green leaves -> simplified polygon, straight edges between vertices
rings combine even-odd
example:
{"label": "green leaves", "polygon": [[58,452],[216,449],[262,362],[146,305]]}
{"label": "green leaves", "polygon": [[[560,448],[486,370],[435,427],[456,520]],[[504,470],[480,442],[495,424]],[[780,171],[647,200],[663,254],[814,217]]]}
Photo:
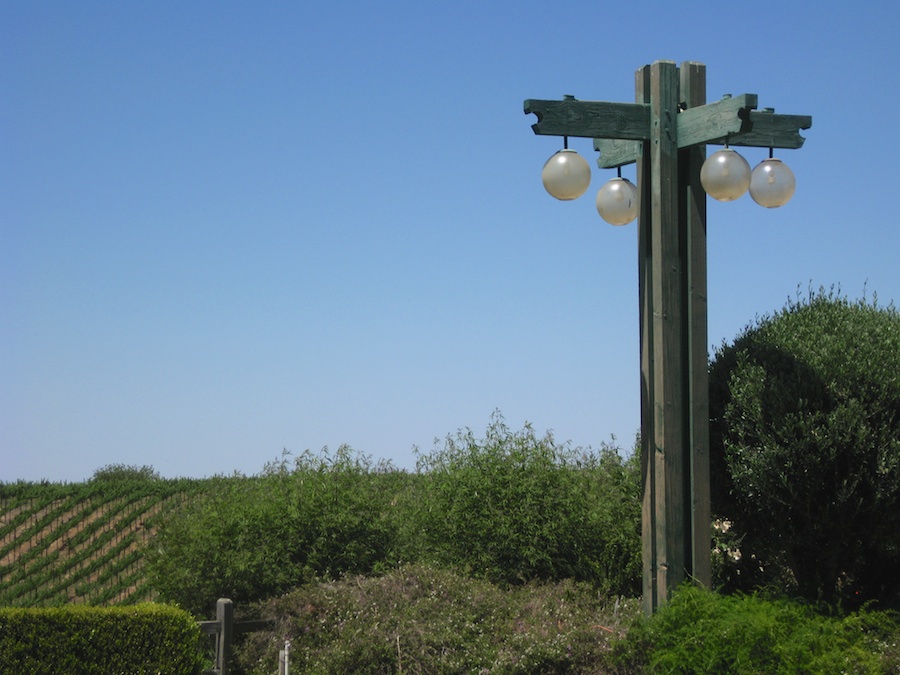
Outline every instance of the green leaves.
{"label": "green leaves", "polygon": [[639,588],[640,504],[636,464],[625,465],[614,448],[606,447],[599,453],[556,443],[551,433],[539,438],[529,426],[518,432],[511,431],[497,414],[480,440],[469,430],[458,432],[429,454],[419,456],[419,471],[424,472],[421,492],[422,508],[413,515],[423,541],[424,560],[459,567],[474,575],[499,583],[516,584],[536,579],[553,580],[568,578],[587,580],[614,592],[631,592]]}
{"label": "green leaves", "polygon": [[239,603],[269,597],[317,577],[335,578],[344,573],[372,573],[388,559],[394,529],[386,519],[391,492],[381,488],[390,486],[398,473],[386,466],[373,467],[368,458],[342,446],[334,456],[305,453],[291,463],[285,458],[266,467],[262,476],[218,478],[213,488],[168,519],[159,532],[157,546],[148,558],[153,583],[164,599],[176,602],[198,615],[210,614],[218,597],[228,597]]}
{"label": "green leaves", "polygon": [[404,565],[378,578],[347,576],[335,582],[310,584],[260,604],[257,613],[277,624],[271,633],[252,633],[238,649],[237,658],[249,673],[269,673],[285,638],[291,640],[291,671],[314,673],[502,673],[513,674],[614,672],[602,667],[613,640],[640,610],[639,601],[601,598],[592,586],[569,581],[504,588],[448,570],[420,565]]}
{"label": "green leaves", "polygon": [[431,454],[420,456],[417,473],[402,472],[343,446],[333,453],[284,455],[255,476],[219,476],[202,480],[162,480],[150,468],[107,467],[83,484],[0,484],[0,495],[6,514],[0,523],[0,568],[5,582],[0,594],[7,604],[56,605],[83,598],[96,603],[120,603],[154,597],[176,603],[200,617],[209,618],[219,596],[243,603],[269,597],[316,579],[335,579],[347,574],[382,574],[403,563],[430,562],[515,585],[534,580],[582,579],[604,590],[634,593],[639,590],[640,487],[636,456],[624,462],[614,447],[605,446],[598,452],[557,444],[551,436],[538,437],[530,427],[512,432],[497,414],[481,440],[470,431],[459,432]]}
{"label": "green leaves", "polygon": [[892,305],[885,308],[820,290],[804,300],[798,299],[773,316],[762,318],[717,352],[710,367],[711,457],[714,511],[742,534],[742,563],[733,569],[730,582],[746,589],[751,582],[777,582],[811,600],[855,603],[870,597],[900,603],[900,584],[882,572],[900,562],[900,317]]}
{"label": "green leaves", "polygon": [[97,608],[80,605],[45,609],[18,609],[0,608],[0,670],[4,673],[54,673],[58,675],[129,674],[152,675],[177,675],[198,672],[201,665],[200,632],[196,623],[188,613],[173,607],[149,604],[143,604],[125,608]]}
{"label": "green leaves", "polygon": [[200,481],[129,477],[123,480],[93,480],[79,484],[17,483],[0,485],[0,505],[4,513],[0,521],[0,578],[0,604],[16,606],[54,606],[72,602],[105,603],[135,603],[151,596],[143,575],[142,551],[168,510],[199,489]]}
{"label": "green leaves", "polygon": [[506,584],[570,578],[587,581],[608,592],[637,593],[640,585],[640,489],[636,457],[625,463],[614,448],[605,447],[598,453],[557,444],[550,435],[538,438],[530,427],[513,433],[497,415],[481,440],[468,429],[448,438],[444,446],[419,457],[417,474],[401,472],[342,446],[334,455],[305,453],[292,461],[287,457],[268,465],[261,476],[220,478],[215,487],[167,520],[148,559],[154,585],[164,598],[201,615],[210,614],[217,597],[229,597],[239,603],[267,598],[314,579],[336,579],[345,574],[381,574],[403,563],[428,562]]}
{"label": "green leaves", "polygon": [[649,654],[649,673],[739,673],[743,674],[802,673],[888,673],[887,661],[880,655],[885,649],[880,639],[895,638],[898,628],[895,617],[888,614],[868,613],[854,614],[842,619],[817,615],[801,604],[767,600],[754,596],[724,596],[686,584],[675,592],[669,602],[647,621],[641,622],[617,649],[624,655],[630,650]]}

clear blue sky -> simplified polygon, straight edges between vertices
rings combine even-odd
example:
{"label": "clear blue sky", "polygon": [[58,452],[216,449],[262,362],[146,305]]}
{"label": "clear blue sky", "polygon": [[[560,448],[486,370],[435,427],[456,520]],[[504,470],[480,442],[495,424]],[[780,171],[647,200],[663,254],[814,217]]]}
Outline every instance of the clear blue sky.
{"label": "clear blue sky", "polygon": [[[55,2],[11,0],[0,8],[0,480],[82,480],[109,463],[152,465],[165,477],[257,472],[285,449],[296,453],[344,444],[404,468],[414,467],[413,445],[429,451],[435,440],[466,426],[481,434],[496,408],[514,429],[528,422],[576,445],[597,447],[613,435],[629,450],[639,423],[636,225],[613,229],[598,219],[592,195],[614,172],[595,169],[590,193],[575,202],[558,203],[541,188],[540,169],[560,140],[534,136],[521,104],[528,98],[634,101],[634,70],[657,59],[706,63],[709,97],[756,92],[761,107],[814,116],[804,149],[779,153],[797,175],[797,194],[785,208],[765,211],[750,200],[709,205],[709,342],[712,349],[808,286],[839,284],[847,295],[900,301],[897,136],[900,3],[890,0],[856,3],[781,2],[776,5],[714,2],[477,1],[433,2]],[[572,140],[571,146],[595,161],[590,141]],[[766,151],[748,148],[743,154],[754,166]]]}

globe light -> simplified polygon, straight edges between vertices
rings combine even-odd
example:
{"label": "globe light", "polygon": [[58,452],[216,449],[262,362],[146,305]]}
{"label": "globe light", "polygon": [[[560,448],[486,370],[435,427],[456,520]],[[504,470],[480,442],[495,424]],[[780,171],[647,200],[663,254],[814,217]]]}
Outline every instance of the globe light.
{"label": "globe light", "polygon": [[590,183],[591,175],[590,167],[585,159],[572,149],[562,149],[549,158],[542,169],[542,181],[545,188],[550,195],[560,200],[570,200],[575,199],[585,193]]}
{"label": "globe light", "polygon": [[628,224],[637,217],[638,207],[637,189],[635,185],[626,179],[619,177],[610,180],[599,189],[596,199],[596,206],[599,214],[605,221],[613,225],[619,226]]}
{"label": "globe light", "polygon": [[774,208],[782,206],[790,200],[795,192],[796,184],[795,177],[790,168],[779,159],[771,157],[762,161],[752,172],[749,191],[752,198],[760,205],[769,208]]}
{"label": "globe light", "polygon": [[720,201],[732,201],[742,196],[749,189],[751,177],[750,166],[742,156],[730,148],[724,148],[709,156],[701,167],[700,176],[701,183],[705,191],[713,198]]}

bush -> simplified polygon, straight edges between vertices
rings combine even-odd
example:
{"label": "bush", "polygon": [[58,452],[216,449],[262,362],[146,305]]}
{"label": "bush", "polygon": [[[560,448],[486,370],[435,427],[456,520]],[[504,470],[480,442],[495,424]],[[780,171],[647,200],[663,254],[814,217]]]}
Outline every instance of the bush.
{"label": "bush", "polygon": [[173,607],[145,604],[126,608],[96,608],[81,606],[41,609],[0,609],[0,674],[21,675],[53,673],[57,675],[141,675],[188,675],[199,672],[201,665],[200,634],[199,627],[190,615]]}
{"label": "bush", "polygon": [[900,598],[897,571],[900,560],[900,317],[893,306],[885,308],[821,291],[804,301],[790,302],[780,313],[760,320],[715,354],[710,371],[711,463],[714,514],[733,525],[734,545],[741,552],[739,560],[725,563],[722,582],[728,587],[745,589],[760,583],[774,583],[809,600],[855,604],[875,598],[896,606]]}
{"label": "bush", "polygon": [[570,579],[592,582],[611,594],[640,592],[640,490],[637,460],[623,461],[614,448],[604,447],[600,454],[557,444],[550,433],[539,438],[528,425],[521,432],[510,432],[499,415],[495,415],[483,440],[476,439],[471,431],[462,431],[429,454],[419,456],[418,467],[423,479],[413,520],[421,540],[422,559],[435,564],[455,567],[466,573],[498,583],[519,584],[529,581]]}
{"label": "bush", "polygon": [[654,673],[732,673],[744,675],[786,673],[882,673],[896,667],[895,645],[900,627],[895,616],[884,613],[860,613],[840,619],[817,615],[804,605],[783,601],[769,601],[753,596],[724,596],[687,584],[674,591],[668,603],[649,619],[638,619],[624,642],[615,645],[615,661],[629,664],[632,670],[644,669]]}
{"label": "bush", "polygon": [[333,457],[304,454],[290,466],[286,460],[270,465],[262,476],[222,478],[205,496],[192,501],[162,525],[153,549],[148,554],[149,570],[154,586],[165,600],[177,603],[199,616],[211,615],[218,597],[227,597],[238,603],[258,600],[283,592],[317,576],[336,578],[341,573],[370,573],[383,568],[393,544],[395,526],[387,520],[392,485],[402,477],[388,467],[373,468],[368,459],[343,446]]}
{"label": "bush", "polygon": [[405,563],[425,562],[461,570],[496,582],[520,584],[533,580],[573,579],[590,582],[607,593],[638,594],[640,587],[640,489],[637,457],[624,461],[613,447],[605,447],[598,453],[557,445],[549,435],[539,439],[529,427],[513,434],[496,416],[484,441],[477,441],[470,432],[461,432],[428,456],[420,455],[417,474],[396,471],[342,447],[334,457],[303,455],[291,465],[286,459],[270,465],[261,476],[220,478],[211,483],[207,495],[194,500],[164,522],[147,557],[151,581],[164,600],[177,603],[199,616],[210,616],[218,597],[228,597],[240,604],[270,597],[317,578],[335,579],[344,574],[379,574]]}
{"label": "bush", "polygon": [[503,588],[445,570],[416,565],[403,566],[379,578],[346,577],[334,582],[309,584],[259,606],[254,614],[276,621],[270,632],[253,633],[237,648],[236,658],[247,673],[272,673],[279,649],[290,639],[290,672],[333,673],[498,673],[530,675],[537,673],[596,673],[608,654],[611,644],[640,611],[639,601],[611,601],[597,593],[590,585],[571,582]]}
{"label": "bush", "polygon": [[134,465],[114,464],[110,464],[96,470],[92,476],[91,481],[154,481],[160,480],[160,475],[152,466],[146,465],[139,467]]}

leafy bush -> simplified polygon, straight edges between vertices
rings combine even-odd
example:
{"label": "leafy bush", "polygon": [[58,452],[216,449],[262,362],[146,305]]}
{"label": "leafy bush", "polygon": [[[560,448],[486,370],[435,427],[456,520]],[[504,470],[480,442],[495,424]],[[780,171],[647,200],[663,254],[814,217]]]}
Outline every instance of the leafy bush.
{"label": "leafy bush", "polygon": [[640,587],[640,485],[636,457],[624,462],[612,447],[595,454],[558,445],[548,436],[538,439],[530,428],[511,433],[497,415],[483,443],[464,431],[428,456],[421,456],[417,474],[396,471],[389,465],[373,465],[369,459],[343,446],[333,457],[305,454],[291,464],[285,459],[270,465],[260,477],[215,478],[206,495],[192,501],[165,521],[147,558],[152,581],[164,600],[175,602],[198,615],[211,615],[217,597],[228,597],[239,603],[267,598],[313,579],[385,572],[401,563],[428,562],[463,569],[488,579],[510,583],[570,578],[591,582],[608,592],[637,594]]}
{"label": "leafy bush", "polygon": [[783,601],[769,601],[753,596],[724,596],[686,584],[674,592],[670,600],[650,618],[637,620],[626,640],[615,645],[615,662],[629,664],[629,669],[660,673],[731,673],[745,675],[786,673],[873,673],[892,672],[896,665],[896,644],[900,627],[895,616],[884,613],[860,613],[840,619],[817,615],[804,605]]}
{"label": "leafy bush", "polygon": [[271,631],[251,634],[237,649],[236,658],[247,673],[271,673],[286,639],[291,641],[290,661],[291,671],[319,673],[510,673],[597,673],[612,643],[641,610],[638,600],[608,600],[589,585],[569,581],[502,588],[483,580],[465,577],[450,571],[416,565],[403,566],[379,578],[346,577],[334,582],[308,584],[285,595],[261,604],[254,613],[277,623]]}
{"label": "leafy bush", "polygon": [[175,602],[198,615],[210,615],[218,597],[228,597],[238,603],[257,600],[285,591],[317,576],[334,577],[342,573],[371,573],[382,568],[392,546],[395,526],[387,520],[392,485],[400,480],[400,474],[387,467],[373,467],[367,458],[343,446],[333,457],[304,454],[290,466],[286,460],[270,465],[262,476],[219,478],[204,496],[189,503],[161,527],[155,546],[147,556],[152,581],[164,600]]}
{"label": "leafy bush", "polygon": [[711,462],[714,513],[733,526],[733,545],[741,556],[723,564],[722,580],[726,587],[747,589],[759,583],[776,584],[809,600],[849,605],[876,599],[896,606],[900,601],[897,571],[900,560],[900,316],[892,305],[886,308],[821,291],[804,301],[790,302],[779,314],[761,319],[716,353],[710,370]]}
{"label": "leafy bush", "polygon": [[419,506],[412,515],[425,561],[457,567],[466,573],[500,583],[522,583],[533,580],[558,580],[567,578],[592,582],[612,593],[638,593],[640,586],[640,496],[639,471],[635,457],[625,463],[614,448],[604,447],[599,454],[558,444],[549,433],[539,438],[527,424],[521,432],[511,432],[496,413],[483,439],[476,439],[471,431],[462,431],[429,454],[419,456],[418,468],[423,477],[416,496]]}
{"label": "leafy bush", "polygon": [[190,615],[174,607],[146,604],[125,608],[94,608],[81,605],[43,609],[20,609],[0,608],[0,674],[17,675],[45,673],[60,675],[103,675],[120,674],[189,675],[199,672],[202,662],[199,627]]}
{"label": "leafy bush", "polygon": [[93,481],[149,481],[160,480],[160,475],[152,466],[146,465],[139,467],[133,465],[115,464],[110,464],[96,470],[91,479]]}

